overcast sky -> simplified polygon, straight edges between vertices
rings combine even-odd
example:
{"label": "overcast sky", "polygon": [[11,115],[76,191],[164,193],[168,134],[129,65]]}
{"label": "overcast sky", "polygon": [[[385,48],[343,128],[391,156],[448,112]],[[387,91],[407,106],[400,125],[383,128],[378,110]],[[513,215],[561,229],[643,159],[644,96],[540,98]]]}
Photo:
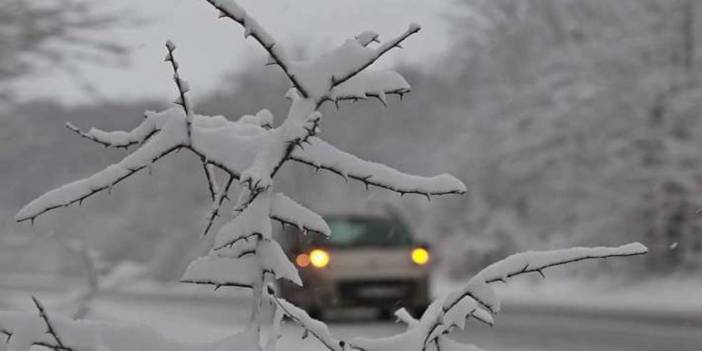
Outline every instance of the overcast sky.
{"label": "overcast sky", "polygon": [[[204,94],[216,88],[222,76],[241,67],[252,60],[265,61],[264,51],[251,39],[243,40],[243,30],[229,19],[216,20],[217,12],[204,0],[101,0],[107,8],[128,9],[149,21],[146,26],[102,33],[115,38],[131,49],[130,67],[98,67],[79,62],[80,70],[93,87],[95,96],[110,100],[119,100],[145,98],[166,98],[173,93],[168,66],[162,62],[164,41],[171,38],[178,46],[177,54],[185,76],[190,82],[195,96]],[[451,1],[397,0],[242,0],[238,2],[288,48],[304,48],[308,54],[315,54],[334,46],[362,31],[372,29],[381,34],[381,40],[389,38],[403,31],[409,23],[415,22],[423,26],[422,32],[404,44],[406,50],[393,52],[381,61],[380,65],[390,65],[400,61],[428,65],[432,58],[440,57],[448,44],[447,34],[449,29],[443,16],[451,10]],[[90,102],[91,97],[66,75],[56,71],[19,82],[19,95],[24,98],[45,97],[56,98],[68,103]]]}

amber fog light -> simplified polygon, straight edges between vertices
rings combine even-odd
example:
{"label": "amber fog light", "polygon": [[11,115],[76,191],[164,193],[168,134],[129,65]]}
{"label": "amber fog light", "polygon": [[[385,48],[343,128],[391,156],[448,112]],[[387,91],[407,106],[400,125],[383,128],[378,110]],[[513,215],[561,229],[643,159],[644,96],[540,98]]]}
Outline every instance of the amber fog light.
{"label": "amber fog light", "polygon": [[411,254],[411,258],[414,263],[418,265],[424,265],[428,263],[430,259],[430,255],[428,251],[424,248],[419,247],[421,248],[416,248],[412,250]]}
{"label": "amber fog light", "polygon": [[303,253],[296,256],[295,261],[298,266],[302,268],[308,267],[310,263],[310,259],[309,255]]}
{"label": "amber fog light", "polygon": [[314,267],[321,268],[325,267],[329,264],[330,258],[329,254],[325,251],[321,249],[315,249],[310,252],[309,256],[309,260]]}

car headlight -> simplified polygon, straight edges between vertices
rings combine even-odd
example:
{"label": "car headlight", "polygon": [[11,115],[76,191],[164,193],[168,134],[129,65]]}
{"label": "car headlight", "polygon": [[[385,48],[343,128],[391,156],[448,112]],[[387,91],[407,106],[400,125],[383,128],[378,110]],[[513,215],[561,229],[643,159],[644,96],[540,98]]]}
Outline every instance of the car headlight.
{"label": "car headlight", "polygon": [[330,258],[329,254],[325,251],[321,249],[315,249],[310,252],[309,256],[309,260],[311,264],[315,267],[319,268],[323,268],[327,266],[329,264]]}
{"label": "car headlight", "polygon": [[428,251],[424,248],[420,247],[413,249],[411,253],[411,258],[414,263],[418,265],[424,265],[428,263],[430,259],[430,255]]}

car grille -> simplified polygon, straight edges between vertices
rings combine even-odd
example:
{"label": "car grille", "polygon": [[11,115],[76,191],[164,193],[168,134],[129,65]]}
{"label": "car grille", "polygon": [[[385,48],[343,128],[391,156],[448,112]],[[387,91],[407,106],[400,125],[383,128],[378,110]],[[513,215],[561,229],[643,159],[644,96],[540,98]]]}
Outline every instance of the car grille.
{"label": "car grille", "polygon": [[343,300],[348,302],[365,303],[394,303],[408,300],[416,294],[418,289],[417,282],[413,281],[391,280],[384,280],[382,281],[357,281],[341,282],[338,284],[339,294]]}

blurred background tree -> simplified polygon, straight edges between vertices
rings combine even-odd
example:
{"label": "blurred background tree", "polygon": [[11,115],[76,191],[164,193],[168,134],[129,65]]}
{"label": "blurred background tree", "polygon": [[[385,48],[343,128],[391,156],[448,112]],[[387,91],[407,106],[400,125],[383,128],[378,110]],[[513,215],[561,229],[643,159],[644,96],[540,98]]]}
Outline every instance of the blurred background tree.
{"label": "blurred background tree", "polygon": [[0,75],[0,101],[8,101],[12,93],[8,83],[12,80],[26,75],[39,74],[48,69],[62,69],[80,81],[80,70],[76,68],[79,63],[113,64],[123,62],[126,52],[124,47],[104,35],[104,30],[125,23],[125,14],[102,12],[96,2],[81,0],[41,0],[37,1],[15,0],[2,0],[0,4]]}

